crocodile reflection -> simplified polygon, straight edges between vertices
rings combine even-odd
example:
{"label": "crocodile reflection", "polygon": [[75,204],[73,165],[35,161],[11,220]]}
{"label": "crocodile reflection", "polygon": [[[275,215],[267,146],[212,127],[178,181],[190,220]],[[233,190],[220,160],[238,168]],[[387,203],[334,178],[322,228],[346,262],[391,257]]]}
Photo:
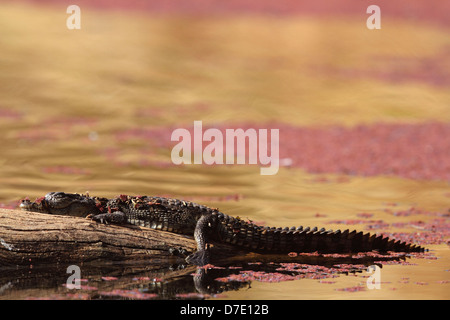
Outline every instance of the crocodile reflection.
{"label": "crocodile reflection", "polygon": [[0,298],[15,299],[168,299],[207,299],[224,297],[227,292],[251,288],[252,281],[277,282],[292,280],[336,278],[351,273],[355,274],[366,272],[367,267],[375,264],[382,267],[381,261],[391,261],[395,263],[400,263],[408,258],[406,255],[397,257],[375,258],[367,257],[358,259],[344,258],[305,257],[294,259],[285,259],[278,261],[244,261],[231,264],[208,265],[201,267],[189,265],[153,266],[143,265],[112,264],[105,266],[81,266],[82,274],[81,285],[79,289],[67,289],[66,284],[69,275],[66,271],[67,266],[47,267],[43,268],[37,266],[32,269],[17,269],[3,270],[0,274]]}

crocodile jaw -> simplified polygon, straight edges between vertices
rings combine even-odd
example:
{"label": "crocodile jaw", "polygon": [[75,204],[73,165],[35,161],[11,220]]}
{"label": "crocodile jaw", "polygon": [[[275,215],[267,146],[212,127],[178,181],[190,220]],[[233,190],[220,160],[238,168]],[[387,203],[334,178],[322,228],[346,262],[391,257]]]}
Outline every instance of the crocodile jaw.
{"label": "crocodile jaw", "polygon": [[49,213],[47,209],[42,205],[42,203],[33,202],[27,199],[24,199],[19,206],[21,210],[28,211],[45,213]]}
{"label": "crocodile jaw", "polygon": [[19,207],[23,210],[37,212],[53,214],[76,216],[85,216],[89,214],[98,213],[98,210],[96,206],[95,200],[84,195],[66,193],[62,192],[50,192],[42,198],[38,198],[34,203],[27,199],[23,200]]}

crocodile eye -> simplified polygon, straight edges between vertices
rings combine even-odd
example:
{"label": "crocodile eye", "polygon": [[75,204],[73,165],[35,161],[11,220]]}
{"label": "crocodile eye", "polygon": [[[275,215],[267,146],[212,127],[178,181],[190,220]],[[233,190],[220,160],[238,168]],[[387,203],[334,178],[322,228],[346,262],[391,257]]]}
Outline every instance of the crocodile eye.
{"label": "crocodile eye", "polygon": [[32,202],[30,200],[26,199],[24,199],[19,206],[21,208],[26,209],[31,207],[32,206]]}
{"label": "crocodile eye", "polygon": [[65,196],[65,193],[63,192],[51,192],[47,194],[46,197],[52,196],[53,197],[61,197]]}

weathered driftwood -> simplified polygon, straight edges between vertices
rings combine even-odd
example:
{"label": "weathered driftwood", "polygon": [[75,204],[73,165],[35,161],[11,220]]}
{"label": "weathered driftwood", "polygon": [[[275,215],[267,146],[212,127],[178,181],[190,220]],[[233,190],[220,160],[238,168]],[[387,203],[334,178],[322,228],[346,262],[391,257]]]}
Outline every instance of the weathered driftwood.
{"label": "weathered driftwood", "polygon": [[192,252],[196,247],[195,240],[191,237],[166,232],[132,226],[103,225],[85,218],[44,214],[17,210],[0,209],[0,265],[35,265],[45,263],[65,263],[69,262],[80,263],[97,260],[146,260],[160,263],[169,259],[178,259],[169,252],[169,248],[183,248]]}

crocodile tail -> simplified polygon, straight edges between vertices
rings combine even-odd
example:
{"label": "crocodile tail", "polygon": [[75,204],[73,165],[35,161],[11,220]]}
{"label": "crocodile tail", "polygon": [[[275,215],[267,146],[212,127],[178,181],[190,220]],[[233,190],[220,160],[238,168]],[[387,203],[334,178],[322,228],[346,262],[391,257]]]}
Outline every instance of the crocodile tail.
{"label": "crocodile tail", "polygon": [[242,223],[238,227],[234,224],[234,229],[229,228],[225,228],[224,237],[226,242],[247,248],[257,252],[271,253],[308,252],[333,253],[368,252],[375,250],[381,252],[386,252],[390,251],[399,252],[423,252],[424,248],[397,240],[391,239],[387,237],[372,235],[368,233],[347,230],[343,231],[339,230],[335,231],[331,230],[305,227],[279,228],[257,226],[250,223]]}
{"label": "crocodile tail", "polygon": [[371,251],[386,252],[390,251],[399,252],[423,252],[424,248],[404,242],[386,237],[380,236],[373,234],[360,232],[347,230],[343,231],[339,230],[335,231],[315,228],[307,231],[294,232],[290,235],[293,244],[292,248],[296,246],[300,247],[309,252],[337,253],[358,252],[367,252]]}

